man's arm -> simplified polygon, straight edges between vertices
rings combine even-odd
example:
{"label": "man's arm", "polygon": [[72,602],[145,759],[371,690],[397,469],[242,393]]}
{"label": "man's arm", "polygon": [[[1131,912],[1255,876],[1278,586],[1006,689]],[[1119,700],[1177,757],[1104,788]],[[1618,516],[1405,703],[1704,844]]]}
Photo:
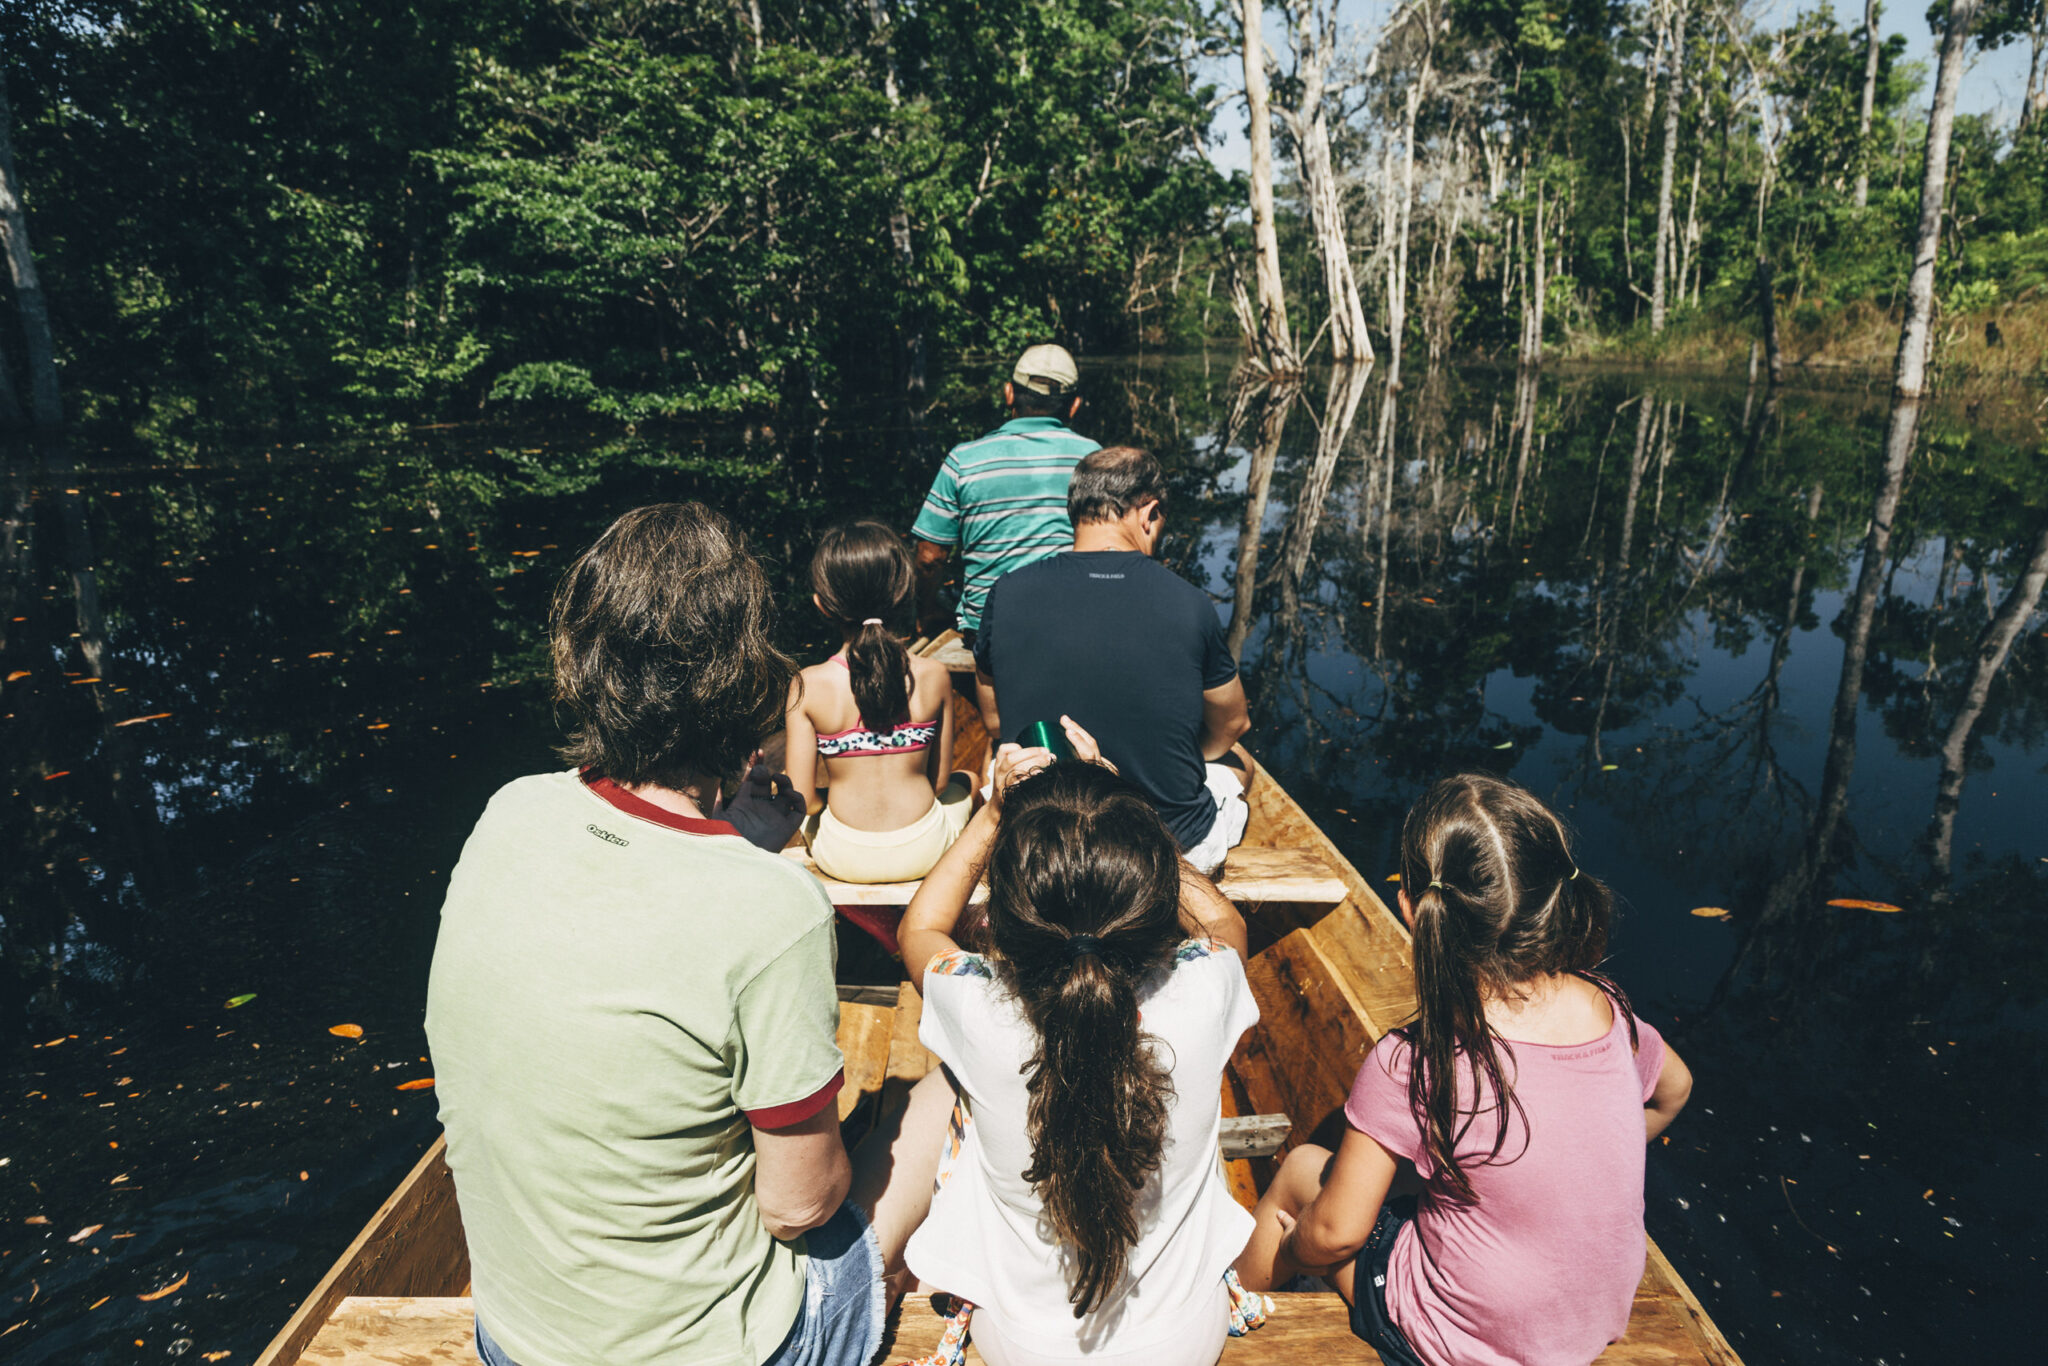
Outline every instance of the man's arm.
{"label": "man's arm", "polygon": [[1227,684],[1203,691],[1203,718],[1199,744],[1204,761],[1218,762],[1250,728],[1247,700],[1240,677],[1233,677]]}
{"label": "man's arm", "polygon": [[951,545],[935,543],[920,537],[914,537],[916,544],[915,567],[916,571],[918,624],[920,633],[929,636],[939,634],[948,624],[941,618],[938,607],[938,591],[953,549]]}
{"label": "man's arm", "polygon": [[825,1223],[840,1208],[850,1187],[851,1166],[841,1139],[837,1104],[829,1101],[807,1119],[776,1129],[751,1128],[756,1156],[754,1190],[763,1225],[777,1240],[788,1242]]}

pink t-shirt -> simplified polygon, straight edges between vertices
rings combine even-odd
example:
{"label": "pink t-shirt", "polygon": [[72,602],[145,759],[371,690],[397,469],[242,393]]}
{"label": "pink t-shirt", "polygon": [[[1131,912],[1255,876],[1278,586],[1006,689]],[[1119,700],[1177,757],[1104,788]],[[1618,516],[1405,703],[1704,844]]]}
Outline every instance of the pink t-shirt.
{"label": "pink t-shirt", "polygon": [[[1430,1191],[1422,1197],[1415,1221],[1401,1230],[1390,1259],[1386,1295],[1390,1315],[1419,1355],[1433,1366],[1585,1366],[1625,1331],[1645,1262],[1644,1202],[1645,1122],[1643,1110],[1661,1070],[1666,1047],[1655,1028],[1638,1020],[1638,1047],[1632,1056],[1627,1023],[1618,1010],[1606,1036],[1572,1047],[1510,1042],[1501,1060],[1527,1123],[1510,1106],[1508,1140],[1493,1164],[1483,1165],[1500,1123],[1491,1103],[1456,1148],[1461,1167],[1478,1198],[1465,1205]],[[1346,1105],[1346,1119],[1429,1178],[1434,1170],[1406,1095],[1412,1049],[1398,1034],[1389,1034],[1368,1054]],[[1470,1075],[1460,1062],[1459,1108],[1472,1106]]]}

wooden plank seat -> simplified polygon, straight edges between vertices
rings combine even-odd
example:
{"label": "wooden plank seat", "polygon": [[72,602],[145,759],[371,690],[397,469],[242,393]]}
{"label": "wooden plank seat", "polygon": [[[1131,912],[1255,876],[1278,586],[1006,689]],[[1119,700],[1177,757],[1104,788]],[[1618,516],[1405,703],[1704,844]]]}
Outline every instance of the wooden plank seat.
{"label": "wooden plank seat", "polygon": [[[465,1297],[426,1298],[350,1297],[342,1300],[305,1352],[302,1361],[340,1366],[426,1366],[430,1364],[475,1362],[472,1301]],[[1264,1326],[1245,1337],[1228,1340],[1222,1359],[1225,1366],[1288,1366],[1301,1360],[1366,1364],[1379,1362],[1378,1354],[1350,1334],[1348,1308],[1336,1293],[1276,1293],[1273,1313]],[[1638,1290],[1627,1336],[1597,1359],[1609,1366],[1655,1366],[1700,1360],[1700,1348],[1677,1296],[1661,1286],[1653,1268]],[[915,1361],[934,1352],[944,1325],[925,1294],[907,1296],[893,1320],[882,1362]],[[968,1362],[982,1360],[969,1344]]]}
{"label": "wooden plank seat", "polygon": [[[1229,853],[1217,881],[1220,890],[1241,908],[1255,912],[1266,906],[1283,907],[1313,916],[1340,906],[1350,891],[1337,871],[1318,851],[1295,847],[1241,846]],[[843,917],[876,939],[891,954],[901,954],[895,933],[907,905],[920,885],[917,881],[865,884],[843,882],[822,874],[800,843],[785,849],[782,855],[802,865],[818,877]],[[972,898],[977,905],[986,901],[986,884],[977,887]]]}

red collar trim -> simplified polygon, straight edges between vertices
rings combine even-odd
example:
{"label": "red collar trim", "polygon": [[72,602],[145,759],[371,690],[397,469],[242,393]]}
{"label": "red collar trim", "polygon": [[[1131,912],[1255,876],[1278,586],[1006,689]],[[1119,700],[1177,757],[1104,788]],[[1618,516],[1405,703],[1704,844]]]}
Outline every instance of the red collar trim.
{"label": "red collar trim", "polygon": [[624,813],[673,830],[696,835],[739,836],[741,832],[724,820],[693,818],[658,807],[619,785],[609,777],[592,775],[587,772],[581,777],[589,791]]}

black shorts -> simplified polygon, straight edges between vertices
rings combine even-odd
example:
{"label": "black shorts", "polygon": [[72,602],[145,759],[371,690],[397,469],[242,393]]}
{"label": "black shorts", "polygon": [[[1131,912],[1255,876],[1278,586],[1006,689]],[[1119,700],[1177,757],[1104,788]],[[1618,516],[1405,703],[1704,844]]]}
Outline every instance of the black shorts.
{"label": "black shorts", "polygon": [[1371,1233],[1355,1259],[1354,1301],[1351,1307],[1350,1321],[1353,1334],[1375,1348],[1385,1366],[1425,1366],[1387,1311],[1386,1286],[1388,1264],[1400,1229],[1413,1219],[1417,1202],[1412,1196],[1384,1201]]}

